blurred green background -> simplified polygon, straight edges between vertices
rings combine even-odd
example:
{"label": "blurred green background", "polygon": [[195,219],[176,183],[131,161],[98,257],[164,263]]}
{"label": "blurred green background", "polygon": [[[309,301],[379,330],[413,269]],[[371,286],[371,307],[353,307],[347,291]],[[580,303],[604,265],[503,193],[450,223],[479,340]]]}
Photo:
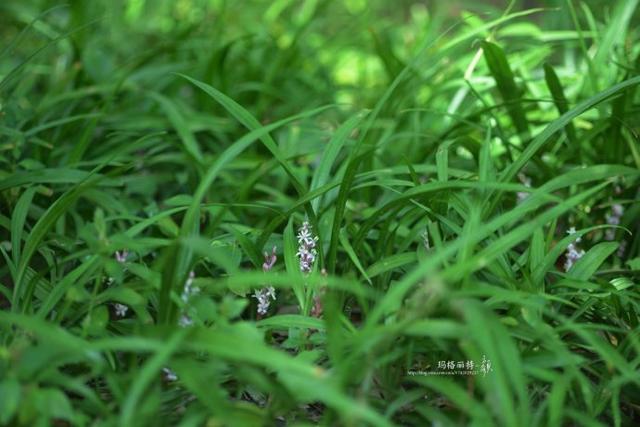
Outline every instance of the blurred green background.
{"label": "blurred green background", "polygon": [[[638,425],[640,363],[638,274],[640,263],[638,172],[640,163],[637,90],[640,57],[638,0],[536,1],[279,0],[269,1],[177,0],[4,0],[0,2],[0,393],[0,425],[234,425],[244,426],[322,422],[326,425],[462,425],[487,426]],[[478,360],[485,355],[494,361],[495,376],[450,378],[409,376],[408,370],[434,367],[439,360]],[[295,231],[306,217],[319,237],[317,273],[303,280],[297,267]],[[261,320],[250,292],[267,278],[277,287],[278,299]],[[571,228],[578,229],[586,255],[573,270],[562,268]],[[325,279],[330,282],[322,318],[312,317],[310,307]],[[190,270],[202,291],[191,305],[180,298]],[[262,273],[262,252],[276,246],[278,258],[273,274]],[[195,326],[179,328],[175,317],[188,310]],[[611,227],[613,205],[621,213],[614,218],[624,229]],[[114,310],[115,302],[129,308],[123,317]],[[113,257],[126,249],[130,256],[122,263]],[[169,381],[164,367],[177,371]]]}

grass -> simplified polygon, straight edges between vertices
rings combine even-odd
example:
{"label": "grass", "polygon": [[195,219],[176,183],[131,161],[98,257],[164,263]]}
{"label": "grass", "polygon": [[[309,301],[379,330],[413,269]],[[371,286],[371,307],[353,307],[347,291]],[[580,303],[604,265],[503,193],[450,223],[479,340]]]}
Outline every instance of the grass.
{"label": "grass", "polygon": [[[320,425],[631,426],[640,422],[640,298],[639,110],[640,58],[638,1],[555,1],[543,10],[489,1],[426,6],[419,2],[343,1],[268,2],[101,0],[63,4],[46,0],[7,1],[0,8],[0,426],[200,426]],[[301,256],[311,263],[311,272],[301,271]]]}

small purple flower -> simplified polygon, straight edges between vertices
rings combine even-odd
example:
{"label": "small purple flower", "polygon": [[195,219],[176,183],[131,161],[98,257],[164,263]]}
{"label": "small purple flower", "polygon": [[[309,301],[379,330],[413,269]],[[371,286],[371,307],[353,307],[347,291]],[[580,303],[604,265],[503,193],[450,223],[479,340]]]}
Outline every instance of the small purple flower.
{"label": "small purple flower", "polygon": [[619,258],[623,258],[626,252],[627,247],[627,243],[628,244],[626,240],[622,240],[620,243],[620,245],[616,253]]}
{"label": "small purple flower", "polygon": [[[585,251],[578,248],[576,244],[581,241],[581,237],[576,237],[575,242],[570,243],[567,247],[567,252],[565,255],[565,261],[564,268],[565,272],[568,272],[578,260],[584,256]],[[575,227],[571,227],[567,232],[567,234],[572,235],[576,234]]]}
{"label": "small purple flower", "polygon": [[[269,308],[271,300],[275,301],[276,299],[275,289],[271,286],[267,286],[260,290],[255,291],[253,295],[257,300],[258,304],[257,311],[258,315],[265,315]],[[262,266],[264,272],[269,272],[273,267],[277,261],[277,257],[276,252],[277,248],[274,246],[270,255],[268,252],[264,252],[265,261]]]}
{"label": "small purple flower", "polygon": [[[614,226],[620,225],[622,216],[624,212],[624,207],[620,204],[614,204],[611,208],[611,213],[605,216],[607,224],[612,225],[616,225]],[[605,239],[610,241],[615,240],[616,229],[611,228],[606,230],[605,235]]]}
{"label": "small purple flower", "polygon": [[624,211],[624,207],[620,204],[615,204],[612,206],[612,210],[613,214],[619,217],[620,217],[623,215]]}
{"label": "small purple flower", "polygon": [[316,244],[318,237],[313,235],[310,223],[306,219],[299,230],[297,237],[299,247],[296,255],[299,259],[300,265],[300,269],[303,273],[307,273],[311,272],[317,253],[316,248]]}
{"label": "small purple flower", "polygon": [[129,254],[129,253],[126,249],[121,251],[115,251],[114,255],[117,262],[122,263],[122,264],[126,263],[127,258]]}
{"label": "small purple flower", "polygon": [[274,246],[271,254],[264,252],[265,261],[263,264],[263,271],[266,272],[270,271],[274,265],[277,260],[276,251],[276,246]]}

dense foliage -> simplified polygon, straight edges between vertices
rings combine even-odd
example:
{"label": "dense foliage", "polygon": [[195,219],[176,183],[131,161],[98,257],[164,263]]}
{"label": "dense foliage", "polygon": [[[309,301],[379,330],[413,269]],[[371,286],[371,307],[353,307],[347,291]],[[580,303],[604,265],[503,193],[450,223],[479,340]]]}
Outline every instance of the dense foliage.
{"label": "dense foliage", "polygon": [[638,0],[543,2],[555,8],[531,9],[533,2],[308,0],[301,1],[151,0],[3,0],[0,9],[0,424],[22,426],[185,426],[336,425],[615,426],[640,424],[640,210],[638,185],[640,172],[640,44]]}

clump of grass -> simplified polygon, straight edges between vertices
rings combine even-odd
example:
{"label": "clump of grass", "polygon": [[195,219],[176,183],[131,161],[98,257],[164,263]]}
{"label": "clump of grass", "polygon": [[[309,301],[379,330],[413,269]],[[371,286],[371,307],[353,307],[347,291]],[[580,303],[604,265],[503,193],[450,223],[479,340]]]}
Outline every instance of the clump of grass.
{"label": "clump of grass", "polygon": [[3,1],[0,12],[0,425],[52,425],[376,425],[632,426],[640,420],[639,192],[638,94],[640,58],[637,1],[562,3],[554,10],[494,9],[489,2],[460,2],[462,13],[412,2],[353,2],[97,1],[61,5],[48,1]]}

